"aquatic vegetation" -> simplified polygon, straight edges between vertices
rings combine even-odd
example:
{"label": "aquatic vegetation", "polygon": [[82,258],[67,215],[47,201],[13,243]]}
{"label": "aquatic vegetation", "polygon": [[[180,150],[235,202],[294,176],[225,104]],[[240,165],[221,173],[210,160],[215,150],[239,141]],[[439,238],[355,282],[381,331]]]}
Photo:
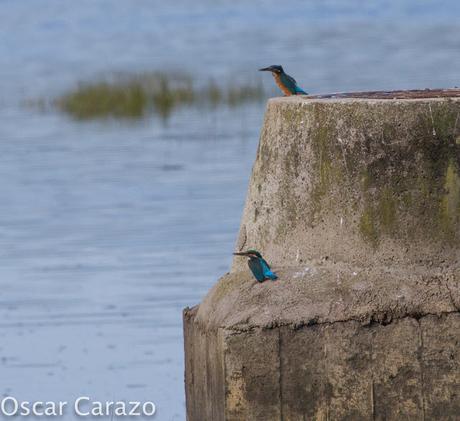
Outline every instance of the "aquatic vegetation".
{"label": "aquatic vegetation", "polygon": [[84,119],[106,117],[110,116],[115,117],[138,118],[143,116],[147,105],[147,96],[141,86],[137,83],[130,83],[126,85],[117,86],[102,81],[101,83],[80,85],[76,91],[66,94],[55,102],[61,110],[71,115],[77,119]]}
{"label": "aquatic vegetation", "polygon": [[120,75],[104,80],[79,84],[75,89],[66,93],[55,100],[54,104],[58,109],[76,119],[81,120],[103,118],[116,118],[137,119],[142,118],[150,114],[156,115],[162,119],[168,119],[175,110],[185,107],[208,107],[215,108],[221,106],[236,107],[246,103],[263,101],[266,95],[260,82],[255,84],[227,85],[217,84],[214,80],[210,80],[205,83],[196,84],[190,75],[179,73],[154,72],[135,75]]}

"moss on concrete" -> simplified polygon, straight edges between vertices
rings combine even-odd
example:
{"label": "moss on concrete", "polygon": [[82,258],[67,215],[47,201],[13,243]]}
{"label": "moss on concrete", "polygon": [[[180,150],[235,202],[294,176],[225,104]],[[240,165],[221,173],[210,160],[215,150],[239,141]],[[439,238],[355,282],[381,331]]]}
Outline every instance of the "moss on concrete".
{"label": "moss on concrete", "polygon": [[359,226],[360,232],[364,239],[365,239],[371,243],[376,246],[379,238],[379,234],[378,229],[376,225],[376,217],[374,209],[371,205],[367,205],[364,209],[360,217]]}
{"label": "moss on concrete", "polygon": [[323,204],[323,199],[331,189],[333,183],[337,182],[338,175],[341,171],[342,165],[337,158],[333,149],[334,144],[329,140],[335,136],[332,129],[327,122],[327,117],[322,107],[318,106],[314,109],[315,116],[315,120],[316,125],[312,128],[311,137],[311,145],[314,158],[312,165],[314,170],[313,179],[314,182],[311,194],[311,202],[309,218],[314,219],[321,211]]}
{"label": "moss on concrete", "polygon": [[460,218],[455,217],[456,183],[460,159],[460,146],[457,142],[460,132],[460,100],[411,101],[326,101],[290,98],[269,101],[247,204],[248,243],[258,246],[272,261],[296,263],[300,260],[330,256],[330,251],[338,241],[340,250],[334,258],[342,259],[352,255],[362,260],[363,242],[376,260],[387,253],[386,259],[393,259],[400,249],[414,251],[410,258],[408,252],[398,256],[402,259],[413,259],[424,251],[427,256],[432,248],[438,248],[440,261],[447,243],[451,246],[460,244]]}
{"label": "moss on concrete", "polygon": [[396,205],[394,196],[392,192],[389,188],[384,188],[380,196],[378,208],[380,217],[380,221],[382,228],[385,232],[390,233],[394,227],[396,222]]}
{"label": "moss on concrete", "polygon": [[444,185],[444,193],[440,203],[440,222],[442,231],[449,240],[454,240],[456,237],[456,229],[458,225],[460,216],[460,179],[457,165],[451,160],[446,171]]}
{"label": "moss on concrete", "polygon": [[[312,111],[314,123],[308,132],[312,151],[313,183],[307,212],[300,216],[313,220],[322,217],[325,212],[333,212],[340,208],[341,213],[352,213],[353,209],[342,204],[361,202],[359,230],[363,238],[376,246],[383,236],[401,236],[401,232],[409,233],[415,227],[408,226],[405,218],[399,220],[398,215],[420,214],[435,237],[457,239],[455,232],[458,222],[452,215],[452,202],[456,193],[450,193],[449,199],[444,198],[444,178],[449,177],[450,191],[455,190],[453,170],[448,170],[448,162],[459,162],[460,151],[456,139],[455,127],[459,109],[447,101],[443,103],[427,104],[425,110],[414,117],[418,121],[415,134],[409,133],[400,120],[399,113],[406,112],[403,105],[388,110],[387,116],[377,109],[365,107],[360,103],[341,105],[339,110],[329,104],[315,104]],[[296,154],[287,154],[285,160],[286,171],[293,181],[298,175],[300,143],[296,143]],[[292,190],[287,190],[282,200],[288,216],[299,217],[298,212],[292,212],[294,206],[289,199]],[[294,124],[299,118],[298,112],[286,109],[286,122]],[[342,139],[346,139],[353,135],[362,137],[350,147],[343,143]],[[398,145],[410,136],[414,137],[415,143],[402,146]],[[351,193],[347,199],[346,193],[360,186],[357,199]],[[339,111],[342,124],[338,127],[337,122]],[[412,223],[419,226],[420,220],[415,218]],[[442,212],[434,211],[439,207],[443,208]]]}

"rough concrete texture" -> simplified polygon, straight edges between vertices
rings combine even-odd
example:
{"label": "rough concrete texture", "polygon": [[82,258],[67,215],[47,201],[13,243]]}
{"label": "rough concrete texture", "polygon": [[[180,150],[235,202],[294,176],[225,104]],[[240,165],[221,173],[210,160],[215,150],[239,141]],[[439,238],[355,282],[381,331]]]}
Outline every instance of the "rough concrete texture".
{"label": "rough concrete texture", "polygon": [[243,258],[235,259],[231,272],[219,280],[199,306],[184,311],[187,412],[189,421],[259,420],[460,420],[460,255],[460,99],[375,100],[365,99],[313,99],[293,97],[269,101],[236,249],[258,248],[279,274],[279,281],[254,282]]}

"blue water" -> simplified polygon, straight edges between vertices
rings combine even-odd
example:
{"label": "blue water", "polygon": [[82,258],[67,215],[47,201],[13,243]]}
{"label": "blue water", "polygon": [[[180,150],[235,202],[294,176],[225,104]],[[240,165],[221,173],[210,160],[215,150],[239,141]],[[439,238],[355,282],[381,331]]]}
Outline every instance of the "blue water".
{"label": "blue water", "polygon": [[311,93],[342,91],[459,86],[460,80],[460,3],[456,1],[384,1],[367,3],[356,0],[303,1],[205,0],[190,1],[52,0],[0,0],[0,315],[0,393],[28,400],[71,400],[83,394],[98,400],[152,400],[157,404],[159,420],[184,420],[182,307],[197,304],[216,279],[228,270],[264,111],[264,103],[232,109],[183,109],[165,123],[152,117],[136,122],[105,121],[80,123],[50,110],[42,112],[24,104],[31,99],[51,98],[75,86],[76,82],[112,73],[183,69],[196,75],[197,80],[220,79],[262,80],[269,91],[273,83],[269,75],[256,73],[258,67],[281,63]]}

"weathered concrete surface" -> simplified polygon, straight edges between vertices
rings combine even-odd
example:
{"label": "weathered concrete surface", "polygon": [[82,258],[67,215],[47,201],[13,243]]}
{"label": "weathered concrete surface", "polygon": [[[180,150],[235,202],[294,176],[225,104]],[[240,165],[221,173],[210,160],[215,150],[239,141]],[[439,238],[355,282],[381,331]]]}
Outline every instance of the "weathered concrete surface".
{"label": "weathered concrete surface", "polygon": [[237,249],[253,247],[262,251],[279,275],[279,281],[260,284],[253,280],[243,259],[235,259],[231,272],[219,280],[199,306],[184,311],[187,411],[189,420],[460,420],[460,171],[460,99],[375,100],[353,99],[315,100],[297,97],[269,101],[242,221]]}
{"label": "weathered concrete surface", "polygon": [[[241,226],[238,248],[250,246],[263,250],[268,259],[279,265],[292,265],[324,258],[363,265],[424,263],[446,265],[458,259],[460,204],[460,178],[458,169],[460,161],[460,99],[400,100],[308,100],[300,98],[285,98],[269,102]],[[242,259],[236,259],[242,265]]]}

